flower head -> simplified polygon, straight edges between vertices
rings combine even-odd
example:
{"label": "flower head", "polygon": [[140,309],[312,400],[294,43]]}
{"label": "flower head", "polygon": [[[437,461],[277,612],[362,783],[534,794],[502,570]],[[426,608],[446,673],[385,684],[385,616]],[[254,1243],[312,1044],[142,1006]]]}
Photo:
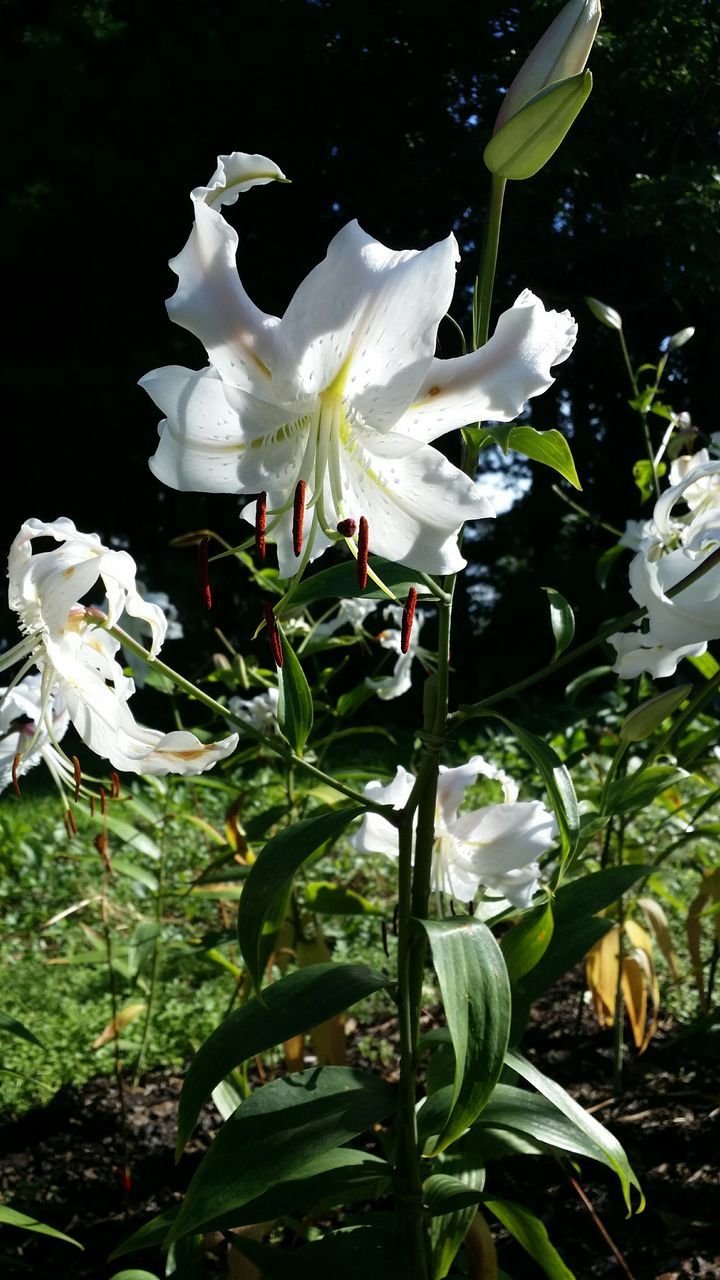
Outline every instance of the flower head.
{"label": "flower head", "polygon": [[268,734],[278,731],[278,716],[279,690],[273,687],[267,689],[255,697],[247,700],[236,697],[230,699],[228,705],[232,712],[259,733]]}
{"label": "flower head", "polygon": [[[720,638],[720,566],[713,567],[677,595],[667,594],[699,566],[720,544],[720,463],[701,460],[699,465],[677,467],[674,474],[681,477],[655,504],[651,531],[643,540],[629,570],[631,595],[647,612],[647,620],[642,629],[611,635],[609,640],[619,654],[613,669],[622,676],[632,677],[644,671],[660,679],[673,674],[681,657],[698,656],[705,652],[708,640]],[[683,501],[689,508],[689,513],[678,515],[674,508]]]}
{"label": "flower head", "polygon": [[[34,665],[42,672],[40,712],[36,722],[53,740],[52,715],[53,689],[60,690],[68,715],[84,743],[119,770],[140,773],[201,773],[234,750],[238,736],[234,734],[217,743],[203,744],[191,733],[177,730],[168,734],[137,724],[127,703],[135,687],[115,659],[120,643],[105,631],[104,624],[115,625],[124,613],[146,624],[151,636],[150,654],[156,657],[166,633],[167,622],[160,607],[142,598],[135,585],[135,563],[127,552],[105,548],[97,535],[80,533],[71,520],[61,518],[48,524],[31,518],[22,527],[11,548],[9,559],[9,603],[18,616],[25,640],[0,658],[0,671],[25,658],[23,670]],[[101,581],[107,600],[107,616],[87,608],[81,601]],[[52,549],[34,552],[33,543],[36,538],[53,539],[58,545]]]}
{"label": "flower head", "polygon": [[[518,788],[512,779],[479,756],[475,756],[467,764],[454,768],[441,767],[438,785],[432,876],[434,889],[463,902],[472,902],[481,886],[501,895],[517,907],[528,906],[537,887],[540,872],[537,858],[551,846],[557,833],[556,820],[541,801],[521,802],[517,800]],[[367,813],[352,843],[362,852],[382,852],[394,858],[398,856],[398,830],[377,814]],[[379,782],[368,782],[364,792],[375,801],[401,809],[410,796],[415,778],[400,765],[392,782],[384,786]],[[505,803],[491,805],[460,815],[459,811],[467,788],[473,785],[480,775],[499,781],[503,788]]]}
{"label": "flower head", "polygon": [[[513,420],[527,399],[551,385],[550,367],[569,355],[577,328],[568,313],[549,312],[527,291],[500,319],[495,336],[478,352],[455,360],[435,360],[436,333],[452,297],[458,251],[453,235],[423,251],[391,251],[351,222],[335,236],[324,259],[300,285],[281,319],[263,313],[249,300],[234,265],[238,236],[223,217],[221,206],[235,200],[239,191],[283,175],[267,157],[236,153],[221,157],[210,184],[191,193],[196,221],[184,250],[172,263],[179,285],[168,306],[171,318],[203,340],[211,363],[199,372],[177,367],[157,368],[140,381],[166,416],[151,468],[159,479],[175,489],[264,495],[261,510],[252,501],[242,512],[250,522],[263,518],[266,538],[276,542],[281,577],[290,577],[339,537],[336,526],[367,529],[371,552],[431,573],[451,573],[464,565],[455,537],[463,521],[494,515],[469,478],[429,444],[440,435],[478,419]],[[354,533],[345,539],[355,555],[359,548]]]}

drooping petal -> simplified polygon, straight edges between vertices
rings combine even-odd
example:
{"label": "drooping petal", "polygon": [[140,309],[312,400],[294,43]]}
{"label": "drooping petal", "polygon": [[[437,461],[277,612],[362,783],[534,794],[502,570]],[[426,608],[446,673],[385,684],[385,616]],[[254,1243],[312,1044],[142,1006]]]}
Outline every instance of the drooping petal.
{"label": "drooping petal", "polygon": [[470,859],[483,883],[489,884],[489,876],[501,875],[525,866],[550,848],[557,833],[557,825],[553,815],[540,800],[487,806],[459,817],[450,825],[449,830],[462,845],[464,856]]}
{"label": "drooping petal", "polygon": [[318,394],[337,381],[339,390],[370,425],[380,430],[389,428],[415,396],[433,356],[438,325],[449,305],[453,292],[458,251],[453,235],[423,251],[392,251],[365,233],[356,222],[351,222],[334,237],[325,259],[302,282],[289,305],[275,336],[281,353],[273,373],[301,394]]}
{"label": "drooping petal", "polygon": [[[69,724],[67,709],[59,689],[53,688],[43,708],[42,675],[38,673],[27,676],[10,689],[0,688],[0,792],[12,782],[14,766],[17,776],[23,776],[44,758],[45,752],[51,747],[52,739],[59,741],[63,736]],[[17,766],[14,761],[20,756]]]}
{"label": "drooping petal", "polygon": [[368,520],[371,551],[392,561],[426,572],[444,574],[458,571],[466,564],[457,546],[457,532],[464,520],[493,517],[494,513],[488,501],[480,495],[472,481],[430,446],[416,446],[398,434],[383,435],[356,427],[340,441],[339,456],[343,511],[336,510],[336,518],[365,516]]}
{"label": "drooping petal", "polygon": [[233,203],[240,192],[283,177],[281,170],[267,157],[242,153],[218,157],[218,165],[209,186],[196,188],[191,194],[195,216],[194,226],[184,249],[169,264],[178,276],[178,287],[166,306],[171,319],[198,337],[203,343],[213,364],[230,384],[253,392],[269,384],[269,366],[272,362],[272,331],[279,320],[264,313],[251,302],[240,281],[236,267],[237,233],[226,221],[220,210],[222,205]]}
{"label": "drooping petal", "polygon": [[301,447],[297,436],[282,430],[289,419],[286,410],[244,392],[227,387],[211,368],[196,372],[175,366],[153,370],[139,382],[166,416],[161,426],[158,448],[149,466],[161,483],[181,491],[233,493],[253,491],[264,486],[254,482],[274,467],[285,468]]}
{"label": "drooping petal", "polygon": [[[91,590],[100,575],[102,557],[105,549],[97,535],[80,533],[71,520],[63,517],[48,523],[32,518],[25,521],[11,546],[8,562],[9,592],[9,605],[19,615],[23,629],[28,632],[45,631],[56,633],[62,630],[71,607]],[[61,545],[53,549],[33,554],[33,541],[40,537],[52,538]]]}
{"label": "drooping petal", "polygon": [[624,633],[618,632],[608,637],[608,641],[615,649],[618,655],[612,669],[623,678],[631,679],[645,672],[655,679],[666,678],[673,674],[682,658],[700,656],[707,651],[707,642],[701,642],[682,646],[672,649],[661,643],[653,643],[650,635],[638,630]]}
{"label": "drooping petal", "polygon": [[451,430],[478,421],[510,421],[517,417],[528,399],[547,390],[554,381],[550,369],[570,356],[577,333],[577,325],[569,312],[548,311],[537,297],[526,289],[518,298],[512,308],[502,313],[492,338],[476,352],[450,360],[434,360],[414,402],[396,424],[396,430],[423,441],[431,441]]}

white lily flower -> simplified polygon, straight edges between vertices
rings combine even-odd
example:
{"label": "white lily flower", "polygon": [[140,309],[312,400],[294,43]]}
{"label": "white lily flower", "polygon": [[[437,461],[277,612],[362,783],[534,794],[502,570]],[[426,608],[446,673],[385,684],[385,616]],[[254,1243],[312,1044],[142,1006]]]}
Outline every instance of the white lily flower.
{"label": "white lily flower", "polygon": [[382,647],[396,653],[397,657],[392,675],[377,677],[366,677],[365,684],[382,700],[391,700],[403,695],[411,688],[413,662],[422,657],[423,651],[419,643],[420,632],[425,619],[424,611],[416,610],[406,653],[402,653],[402,632],[401,627],[403,612],[402,608],[390,605],[384,611],[384,616],[395,624],[392,628],[387,628],[376,637]]}
{"label": "white lily flower", "polygon": [[330,637],[345,626],[350,626],[356,635],[364,635],[364,623],[367,617],[378,609],[378,602],[374,600],[365,600],[357,598],[343,598],[338,603],[338,609],[334,616],[326,621],[315,624],[313,628],[313,638],[319,640]]}
{"label": "white lily flower", "polygon": [[[454,235],[422,251],[391,251],[351,221],[331,242],[326,259],[299,286],[282,319],[264,314],[248,299],[234,265],[238,236],[225,220],[220,207],[256,184],[282,178],[281,171],[267,157],[237,153],[220,157],[210,185],[192,192],[196,222],[183,252],[170,263],[180,283],[167,308],[172,319],[202,339],[212,363],[198,372],[175,366],[153,370],[140,381],[165,416],[151,469],[163,483],[180,490],[267,495],[267,537],[277,543],[280,573],[286,579],[330,545],[339,522],[367,520],[371,552],[430,573],[451,573],[464,566],[456,535],[464,520],[492,517],[492,508],[468,477],[429,445],[437,436],[480,419],[510,422],[528,399],[547,389],[553,380],[549,369],[570,355],[577,329],[569,313],[550,312],[528,291],[500,318],[495,335],[480,351],[454,360],[434,358],[438,326],[452,299],[458,250]],[[303,492],[305,515],[304,537],[293,536],[295,496]],[[241,512],[249,522],[257,521],[254,501]]]}
{"label": "white lily flower", "polygon": [[631,519],[626,522],[625,530],[619,540],[619,545],[637,552],[645,545],[649,545],[650,541],[654,540],[657,536],[653,520],[637,520]]}
{"label": "white lily flower", "polygon": [[277,688],[269,688],[252,699],[246,700],[236,697],[230,699],[228,705],[231,711],[258,732],[267,735],[277,731],[278,727],[277,716],[278,712],[279,692]]}
{"label": "white lily flower", "polygon": [[[694,516],[702,510],[720,507],[720,472],[716,469],[705,474],[693,483],[687,483],[682,496]],[[709,450],[701,449],[694,454],[680,455],[671,465],[669,478],[672,486],[680,485],[701,467],[707,466],[711,461]]]}
{"label": "white lily flower", "polygon": [[[630,591],[636,602],[648,610],[644,628],[608,637],[619,655],[613,670],[624,677],[632,677],[643,671],[660,678],[672,675],[683,656],[699,656],[706,651],[708,641],[720,638],[720,566],[716,566],[673,598],[667,592],[695,570],[720,543],[720,494],[715,486],[720,485],[720,462],[709,462],[686,470],[683,479],[665,492],[656,503],[653,519],[657,537],[643,546],[630,565]],[[696,504],[689,518],[675,518],[674,507],[679,502],[688,502],[688,492]]]}
{"label": "white lily flower", "polygon": [[[555,818],[541,801],[521,802],[517,801],[518,789],[512,778],[476,755],[467,764],[454,768],[441,767],[438,785],[432,872],[432,888],[462,902],[472,902],[481,886],[501,895],[517,907],[529,906],[538,883],[540,872],[537,858],[551,847],[557,834]],[[399,853],[397,829],[376,813],[366,813],[352,843],[360,852],[379,852],[396,859]],[[365,794],[375,802],[402,808],[409,798],[416,778],[400,765],[392,782],[384,787],[378,780],[366,784]],[[489,805],[462,815],[457,814],[466,791],[481,775],[501,782],[506,803]]]}
{"label": "white lily flower", "polygon": [[[230,754],[238,743],[236,733],[216,743],[202,744],[193,733],[178,730],[168,734],[137,724],[127,703],[135,687],[115,659],[120,644],[93,618],[81,601],[101,579],[107,599],[107,622],[115,626],[124,613],[147,624],[151,635],[150,654],[157,656],[168,626],[160,607],[141,598],[135,583],[136,565],[127,552],[107,549],[97,535],[80,533],[71,520],[62,518],[50,523],[28,519],[12,545],[9,558],[9,604],[17,614],[26,639],[0,658],[0,671],[24,659],[23,671],[34,664],[42,673],[41,723],[52,738],[51,690],[58,687],[66,705],[68,715],[84,743],[119,770],[140,773],[200,773]],[[34,539],[49,538],[59,544],[55,549],[33,553]]]}
{"label": "white lily flower", "polygon": [[43,759],[56,783],[73,780],[73,772],[66,759],[54,744],[59,743],[69,725],[69,717],[60,691],[56,688],[49,693],[46,707],[47,725],[42,715],[42,675],[33,673],[8,688],[0,688],[0,791],[4,790],[13,779],[24,775]]}

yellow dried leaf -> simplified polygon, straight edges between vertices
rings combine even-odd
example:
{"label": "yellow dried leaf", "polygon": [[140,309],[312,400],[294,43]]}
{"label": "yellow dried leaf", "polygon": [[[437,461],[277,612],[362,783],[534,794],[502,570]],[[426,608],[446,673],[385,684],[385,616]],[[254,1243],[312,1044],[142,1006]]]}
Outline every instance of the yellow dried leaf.
{"label": "yellow dried leaf", "polygon": [[146,1009],[146,1003],[131,1003],[118,1012],[116,1016],[104,1029],[91,1046],[94,1051],[105,1045],[105,1044],[119,1036],[123,1029],[127,1026]]}
{"label": "yellow dried leaf", "polygon": [[498,1266],[495,1245],[488,1225],[484,1217],[478,1211],[472,1221],[465,1236],[464,1246],[468,1262],[468,1275],[471,1280],[497,1280],[498,1274]]}
{"label": "yellow dried leaf", "polygon": [[613,1026],[616,998],[618,964],[619,928],[615,925],[591,948],[586,957],[586,982],[591,994],[596,1015],[600,1026]]}
{"label": "yellow dried leaf", "polygon": [[290,1072],[301,1070],[304,1066],[304,1058],[305,1038],[304,1034],[298,1034],[283,1042],[283,1048],[287,1069]]}
{"label": "yellow dried leaf", "polygon": [[672,944],[667,917],[662,907],[654,898],[640,898],[638,902],[646,917],[661,951],[668,965],[675,983],[679,983],[679,972],[677,960]]}
{"label": "yellow dried leaf", "polygon": [[647,1014],[647,989],[643,970],[635,955],[625,955],[622,960],[622,989],[625,1005],[627,1011],[636,1048],[641,1049],[644,1043]]}
{"label": "yellow dried leaf", "polygon": [[[320,1066],[345,1066],[347,1062],[347,1051],[345,1031],[345,1013],[339,1013],[323,1023],[310,1029],[310,1039]],[[315,937],[312,941],[299,941],[297,947],[297,955],[298,965],[302,968],[310,965],[329,962],[332,957],[321,929],[318,927]]]}

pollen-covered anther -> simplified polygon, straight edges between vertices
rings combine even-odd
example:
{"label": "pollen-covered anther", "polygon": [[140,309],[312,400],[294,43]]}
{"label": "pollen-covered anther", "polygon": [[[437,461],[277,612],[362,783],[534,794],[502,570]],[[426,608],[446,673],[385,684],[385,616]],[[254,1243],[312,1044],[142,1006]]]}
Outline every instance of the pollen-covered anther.
{"label": "pollen-covered anther", "polygon": [[77,757],[73,755],[72,761],[75,785],[74,798],[75,802],[78,799],[82,782],[82,775],[80,763]]}
{"label": "pollen-covered anther", "polygon": [[360,589],[364,590],[367,584],[368,574],[369,536],[369,530],[367,518],[362,515],[359,522],[357,541],[357,578]]}
{"label": "pollen-covered anther", "polygon": [[115,771],[110,773],[111,787],[111,799],[119,799],[120,795],[121,785],[119,774]]}
{"label": "pollen-covered anther", "polygon": [[18,777],[18,770],[22,757],[21,753],[19,751],[14,757],[11,770],[11,776],[13,788],[19,798],[21,794]]}
{"label": "pollen-covered anther", "polygon": [[411,586],[402,612],[401,629],[401,653],[406,654],[409,649],[412,629],[417,603],[417,589]]}
{"label": "pollen-covered anther", "polygon": [[302,551],[303,535],[303,526],[305,513],[306,493],[306,481],[300,479],[297,484],[294,497],[292,531],[294,556],[299,557]]}
{"label": "pollen-covered anther", "polygon": [[263,491],[259,493],[256,503],[255,526],[255,543],[258,559],[263,563],[266,557],[266,531],[267,509],[267,492]]}
{"label": "pollen-covered anther", "polygon": [[267,601],[264,605],[264,613],[269,642],[273,658],[278,668],[282,668],[284,659],[281,637],[272,607]]}
{"label": "pollen-covered anther", "polygon": [[69,838],[72,838],[77,832],[76,822],[72,810],[69,808],[64,811],[64,818],[66,830]]}
{"label": "pollen-covered anther", "polygon": [[104,788],[100,785],[99,792],[101,804],[101,810],[102,816],[106,816],[107,812],[107,796]]}
{"label": "pollen-covered anther", "polygon": [[347,518],[338,522],[336,531],[346,538],[353,538],[357,530],[357,522],[352,518]]}
{"label": "pollen-covered anther", "polygon": [[208,550],[209,540],[207,536],[203,536],[198,545],[198,577],[200,592],[205,608],[209,610],[212,606],[212,596],[209,578],[208,559]]}

